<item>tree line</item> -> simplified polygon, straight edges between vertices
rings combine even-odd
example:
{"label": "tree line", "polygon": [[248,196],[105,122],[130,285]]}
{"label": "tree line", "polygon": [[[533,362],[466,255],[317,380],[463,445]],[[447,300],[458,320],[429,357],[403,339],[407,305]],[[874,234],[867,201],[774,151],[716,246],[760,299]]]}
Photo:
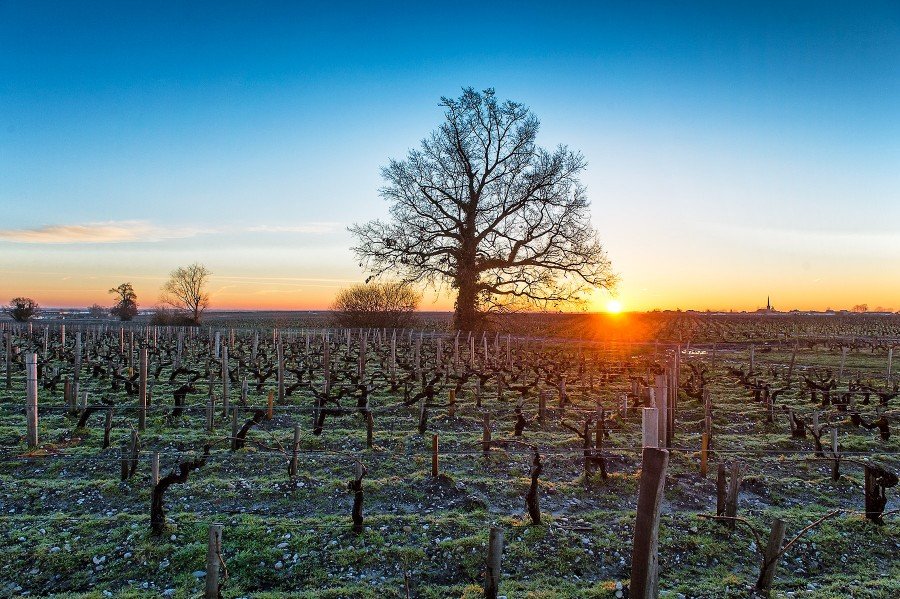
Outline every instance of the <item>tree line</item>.
{"label": "tree line", "polygon": [[[157,324],[176,324],[197,325],[208,306],[210,298],[207,288],[211,272],[202,264],[194,263],[185,267],[180,267],[172,271],[161,289],[160,301],[163,306],[157,306],[154,319],[165,321]],[[91,316],[96,317],[113,316],[124,322],[133,320],[138,313],[138,298],[131,282],[126,282],[112,288],[107,292],[114,295],[115,302],[110,308],[95,304],[88,309]],[[20,296],[11,299],[6,309],[7,314],[18,322],[28,322],[40,312],[40,306],[33,298]]]}

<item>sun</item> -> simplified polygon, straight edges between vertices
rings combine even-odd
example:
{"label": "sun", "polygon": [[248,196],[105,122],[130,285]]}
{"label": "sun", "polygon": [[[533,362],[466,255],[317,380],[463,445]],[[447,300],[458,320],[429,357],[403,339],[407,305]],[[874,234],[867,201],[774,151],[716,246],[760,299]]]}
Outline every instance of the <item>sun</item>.
{"label": "sun", "polygon": [[606,313],[616,314],[621,313],[623,308],[622,304],[619,300],[613,299],[609,299],[606,304]]}

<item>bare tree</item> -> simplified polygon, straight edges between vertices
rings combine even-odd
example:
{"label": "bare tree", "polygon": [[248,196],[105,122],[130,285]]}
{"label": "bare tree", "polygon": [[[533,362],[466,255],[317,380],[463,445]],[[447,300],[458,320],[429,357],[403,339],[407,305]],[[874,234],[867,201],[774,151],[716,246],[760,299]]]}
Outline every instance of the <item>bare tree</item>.
{"label": "bare tree", "polygon": [[176,309],[186,311],[192,324],[199,324],[201,316],[208,306],[210,297],[205,288],[211,273],[206,267],[197,262],[186,267],[180,267],[170,273],[170,278],[162,287],[161,301]]}
{"label": "bare tree", "polygon": [[96,303],[88,307],[88,311],[89,315],[93,318],[104,318],[108,316],[110,312],[109,309],[99,304]]}
{"label": "bare tree", "polygon": [[17,322],[26,322],[32,318],[39,310],[39,306],[37,302],[31,298],[25,297],[16,297],[11,300],[7,309],[8,314]]}
{"label": "bare tree", "polygon": [[136,295],[130,282],[126,282],[121,284],[117,287],[110,289],[109,293],[117,295],[117,299],[116,303],[110,311],[110,314],[117,317],[122,321],[131,321],[138,312],[138,306],[136,300]]}
{"label": "bare tree", "polygon": [[480,313],[520,307],[558,307],[583,300],[585,292],[598,287],[611,289],[616,281],[609,260],[590,221],[586,191],[577,176],[587,167],[583,157],[561,145],[552,152],[535,145],[539,122],[526,106],[512,101],[498,102],[492,89],[479,93],[469,87],[458,100],[442,98],[446,121],[403,160],[392,160],[381,172],[387,184],[379,192],[390,204],[390,220],[353,225],[350,229],[359,243],[352,249],[374,278],[389,273],[407,282],[423,282],[437,288],[448,283],[456,292],[454,327],[467,331],[480,326]]}
{"label": "bare tree", "polygon": [[420,295],[409,285],[402,282],[357,284],[339,291],[332,306],[337,324],[344,327],[378,327],[401,328],[409,325],[420,300]]}

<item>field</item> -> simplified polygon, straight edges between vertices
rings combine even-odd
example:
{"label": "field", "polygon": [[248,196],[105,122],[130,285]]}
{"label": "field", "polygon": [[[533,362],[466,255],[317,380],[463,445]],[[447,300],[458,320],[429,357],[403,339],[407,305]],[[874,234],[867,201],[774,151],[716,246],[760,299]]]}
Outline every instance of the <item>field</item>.
{"label": "field", "polygon": [[[452,336],[440,315],[421,323],[427,332],[323,329],[329,322],[278,315],[220,315],[196,330],[119,323],[67,322],[35,322],[32,327],[3,324],[8,379],[0,379],[0,596],[190,597],[204,594],[211,523],[222,524],[220,552],[213,553],[224,597],[483,597],[490,528],[503,531],[498,595],[514,598],[628,597],[642,461],[642,409],[665,397],[672,416],[664,494],[659,517],[659,588],[663,597],[752,597],[773,520],[786,522],[785,545],[812,524],[779,558],[772,588],[774,597],[900,597],[900,537],[896,475],[900,468],[897,365],[889,366],[900,340],[898,317],[652,314],[622,316],[511,316],[498,324],[514,333]],[[736,519],[717,517],[717,467],[740,465]],[[181,464],[197,466],[161,494],[165,515],[155,532],[151,525],[152,463],[157,453],[161,480]],[[38,447],[29,447],[26,418],[26,353],[37,354]],[[866,473],[883,483],[886,502],[876,510],[865,500]],[[147,350],[146,409],[141,404],[141,350]],[[702,433],[711,439],[706,476],[701,476]],[[524,500],[532,487],[539,500],[539,525]],[[361,487],[362,522],[351,518]],[[838,455],[832,453],[831,430],[837,429]],[[533,478],[535,454],[540,455],[541,471]]]}

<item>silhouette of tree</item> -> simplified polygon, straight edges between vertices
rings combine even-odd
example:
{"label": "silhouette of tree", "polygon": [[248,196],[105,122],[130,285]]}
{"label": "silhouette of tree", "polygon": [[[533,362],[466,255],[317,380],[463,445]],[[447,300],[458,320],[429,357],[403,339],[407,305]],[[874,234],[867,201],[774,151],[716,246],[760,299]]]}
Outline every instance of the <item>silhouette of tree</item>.
{"label": "silhouette of tree", "polygon": [[446,121],[403,160],[392,160],[381,172],[387,184],[379,192],[390,204],[390,220],[353,225],[350,230],[359,243],[352,249],[374,278],[390,273],[405,282],[421,282],[439,288],[448,283],[456,293],[454,326],[465,331],[480,328],[482,313],[528,307],[558,307],[585,300],[585,292],[597,288],[611,289],[617,280],[589,217],[589,206],[585,189],[578,178],[587,165],[583,157],[561,145],[551,152],[535,145],[539,122],[526,106],[512,101],[498,102],[492,89],[479,93],[468,87],[459,99],[442,98]]}

